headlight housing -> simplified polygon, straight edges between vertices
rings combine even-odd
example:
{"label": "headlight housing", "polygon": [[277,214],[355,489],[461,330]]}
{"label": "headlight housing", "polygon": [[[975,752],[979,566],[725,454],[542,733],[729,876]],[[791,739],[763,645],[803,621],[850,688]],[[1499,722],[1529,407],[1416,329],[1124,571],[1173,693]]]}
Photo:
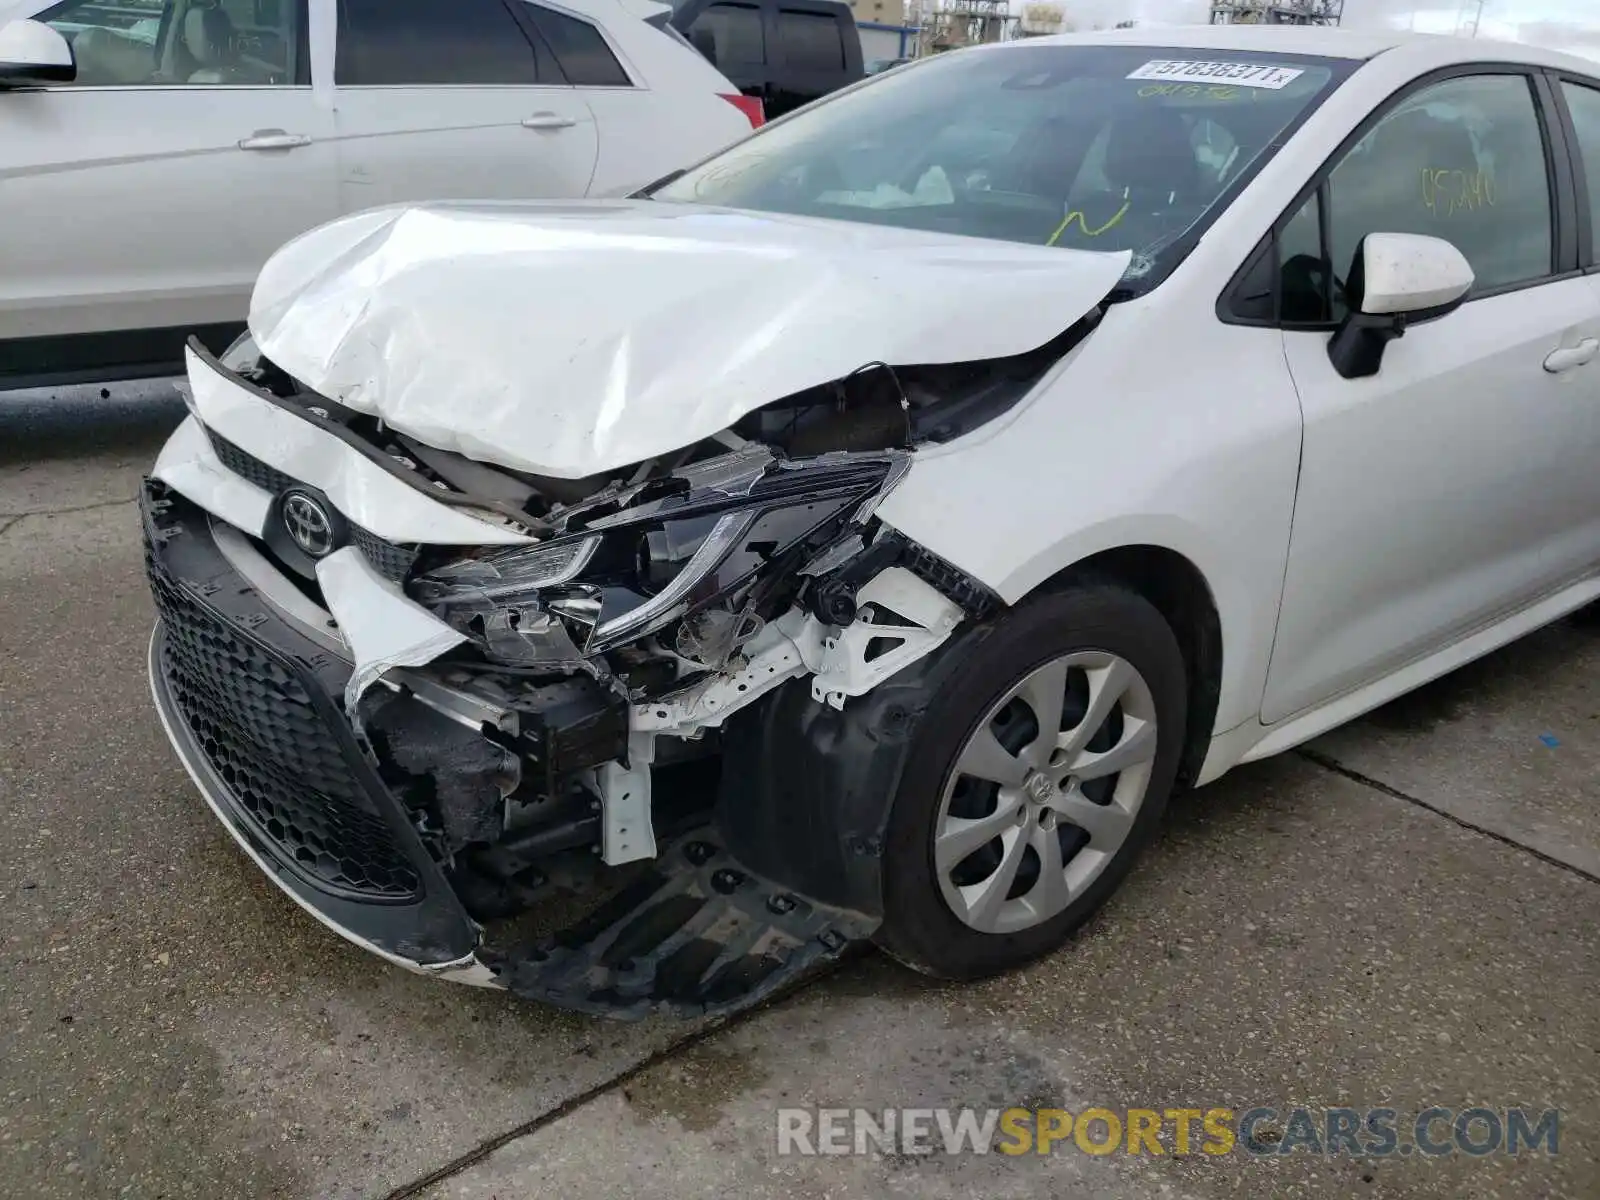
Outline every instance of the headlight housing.
{"label": "headlight housing", "polygon": [[615,513],[540,544],[465,558],[428,571],[412,582],[412,595],[469,635],[502,610],[516,610],[512,623],[548,613],[561,620],[584,655],[600,653],[644,637],[755,582],[762,573],[797,563],[869,508],[863,502],[883,493],[895,460],[881,454],[777,464],[737,496],[722,487],[695,487]]}
{"label": "headlight housing", "polygon": [[576,577],[588,564],[602,541],[597,535],[519,548],[488,557],[465,559],[439,568],[430,574],[429,579],[447,589],[470,589],[486,601],[512,597],[565,583]]}

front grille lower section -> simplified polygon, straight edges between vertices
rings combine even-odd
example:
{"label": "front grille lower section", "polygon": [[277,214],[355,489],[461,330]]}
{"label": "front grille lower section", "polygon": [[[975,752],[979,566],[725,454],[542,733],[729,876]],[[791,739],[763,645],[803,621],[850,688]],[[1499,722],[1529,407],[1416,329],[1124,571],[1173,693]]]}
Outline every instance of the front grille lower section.
{"label": "front grille lower section", "polygon": [[420,878],[345,760],[341,743],[296,672],[275,652],[213,614],[181,584],[167,577],[153,554],[147,563],[157,607],[165,627],[164,675],[175,704],[214,771],[226,783],[241,814],[284,863],[322,891],[368,902],[404,902],[420,895]]}
{"label": "front grille lower section", "polygon": [[[262,461],[208,427],[206,433],[219,460],[228,470],[275,497],[298,484],[292,477]],[[351,522],[349,526],[350,539],[377,572],[394,582],[405,582],[419,555],[418,547],[395,544]]]}

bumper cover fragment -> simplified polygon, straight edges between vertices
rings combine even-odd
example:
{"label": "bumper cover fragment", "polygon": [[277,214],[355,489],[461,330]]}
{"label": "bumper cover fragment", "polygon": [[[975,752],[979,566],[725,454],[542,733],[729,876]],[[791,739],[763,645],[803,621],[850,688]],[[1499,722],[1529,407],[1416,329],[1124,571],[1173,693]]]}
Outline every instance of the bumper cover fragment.
{"label": "bumper cover fragment", "polygon": [[392,795],[380,780],[338,706],[351,666],[297,630],[260,599],[218,551],[205,514],[158,482],[147,480],[141,500],[150,580],[160,620],[151,647],[151,684],[156,704],[173,745],[214,811],[246,850],[291,897],[349,939],[406,966],[450,967],[473,954],[478,933]]}

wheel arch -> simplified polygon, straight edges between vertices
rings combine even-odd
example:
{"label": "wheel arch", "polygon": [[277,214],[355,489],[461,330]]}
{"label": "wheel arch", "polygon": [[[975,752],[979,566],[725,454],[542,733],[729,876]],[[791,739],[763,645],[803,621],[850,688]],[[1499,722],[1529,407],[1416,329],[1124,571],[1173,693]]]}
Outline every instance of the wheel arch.
{"label": "wheel arch", "polygon": [[1132,544],[1101,550],[1062,569],[1040,583],[1034,592],[1056,591],[1089,581],[1117,583],[1151,602],[1173,630],[1183,654],[1187,679],[1187,715],[1184,749],[1175,786],[1187,790],[1198,777],[1212,738],[1222,690],[1224,649],[1221,614],[1212,587],[1201,569],[1188,557],[1163,545]]}

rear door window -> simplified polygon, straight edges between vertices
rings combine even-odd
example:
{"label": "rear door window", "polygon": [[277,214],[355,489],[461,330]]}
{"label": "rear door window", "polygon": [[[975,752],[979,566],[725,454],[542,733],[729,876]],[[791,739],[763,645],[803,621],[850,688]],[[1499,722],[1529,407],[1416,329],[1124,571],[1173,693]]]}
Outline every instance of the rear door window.
{"label": "rear door window", "polygon": [[711,6],[695,18],[694,30],[710,30],[718,65],[764,65],[767,61],[762,15],[759,8],[742,4],[720,3]]}
{"label": "rear door window", "polygon": [[780,9],[777,14],[777,34],[786,66],[796,70],[830,72],[842,71],[845,65],[843,37],[838,20],[831,15],[811,12]]}
{"label": "rear door window", "polygon": [[1569,82],[1563,84],[1563,90],[1571,114],[1587,184],[1588,201],[1594,245],[1591,250],[1589,265],[1595,265],[1600,256],[1600,232],[1600,88]]}
{"label": "rear door window", "polygon": [[463,85],[530,85],[553,80],[542,80],[534,50],[502,0],[340,0],[335,72],[337,84],[348,86]]}
{"label": "rear door window", "polygon": [[576,86],[629,87],[632,81],[605,41],[598,28],[588,22],[535,5],[528,5],[536,26],[548,43],[569,83]]}

